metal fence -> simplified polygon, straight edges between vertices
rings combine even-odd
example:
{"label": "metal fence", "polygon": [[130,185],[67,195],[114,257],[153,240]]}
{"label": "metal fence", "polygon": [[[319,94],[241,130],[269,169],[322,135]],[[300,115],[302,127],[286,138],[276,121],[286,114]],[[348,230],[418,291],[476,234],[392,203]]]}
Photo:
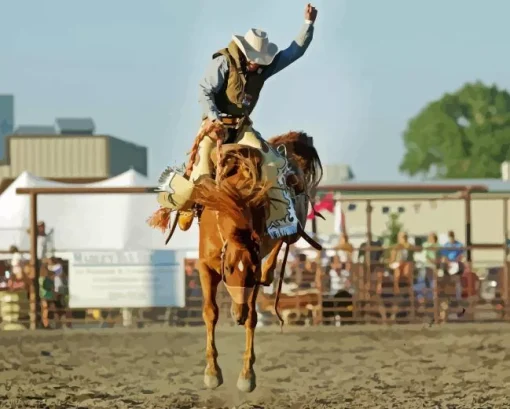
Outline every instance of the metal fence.
{"label": "metal fence", "polygon": [[[328,275],[333,266],[323,265],[318,256],[316,260],[309,260],[311,267],[297,280],[289,278],[289,283],[298,287],[281,297],[281,307],[287,324],[308,325],[338,325],[349,323],[384,322],[426,322],[508,320],[509,285],[508,246],[508,195],[491,196],[492,200],[502,200],[505,204],[502,217],[504,234],[504,243],[471,243],[471,191],[467,189],[456,195],[442,198],[436,195],[411,200],[462,200],[465,204],[465,229],[466,257],[463,263],[464,272],[455,274],[439,274],[442,270],[436,266],[419,273],[420,267],[414,264],[408,268],[411,273],[402,276],[397,287],[393,284],[388,266],[372,259],[371,254],[381,249],[367,246],[362,250],[365,254],[364,262],[352,264],[349,269],[341,270],[350,287],[333,294],[325,288]],[[37,198],[39,194],[127,194],[153,193],[153,189],[145,188],[27,188],[18,190],[18,194],[29,194],[31,199],[31,270],[28,291],[0,291],[3,326],[29,325],[33,329],[40,327],[40,322],[53,314],[57,319],[57,326],[66,325],[94,326],[163,324],[168,325],[201,325],[201,298],[197,287],[188,294],[186,308],[164,308],[93,310],[70,310],[65,307],[65,300],[58,304],[41,301],[39,287],[40,264],[36,252]],[[497,271],[487,278],[480,279],[480,274],[475,274],[478,267],[471,257],[474,249],[492,249],[503,250],[504,255],[495,265]],[[260,325],[270,325],[276,322],[272,300],[273,295],[262,292],[259,296],[258,308]],[[407,197],[395,198],[358,197],[349,201],[365,202],[367,211],[366,226],[368,244],[372,242],[372,225],[371,220],[372,204],[379,200],[407,201]],[[229,316],[230,301],[223,289],[218,296],[218,302],[223,318]],[[422,288],[417,290],[418,279],[423,279]],[[222,320],[230,324],[230,319]]]}
{"label": "metal fence", "polygon": [[[509,267],[496,260],[488,265],[478,265],[474,263],[461,263],[458,271],[452,271],[441,265],[431,266],[409,261],[408,273],[396,283],[392,276],[392,269],[386,260],[338,265],[332,260],[326,264],[320,256],[310,259],[298,254],[298,262],[290,263],[285,273],[283,294],[280,299],[279,308],[287,325],[337,325],[369,323],[424,323],[505,321],[510,318],[505,275]],[[66,307],[66,300],[52,301],[42,299],[40,311],[43,324],[53,327],[71,326],[80,327],[142,326],[153,325],[190,326],[202,325],[202,300],[198,274],[194,267],[197,260],[187,259],[186,263],[192,272],[187,278],[186,289],[186,306],[182,308],[106,309],[70,309]],[[34,291],[29,279],[26,287],[15,291],[0,291],[0,326],[5,329],[28,328],[36,313]],[[257,305],[260,325],[272,325],[277,323],[274,307],[274,289],[265,287],[259,293]],[[217,298],[220,311],[220,324],[234,325],[229,316],[230,298],[221,284]],[[381,251],[375,247],[372,251]]]}

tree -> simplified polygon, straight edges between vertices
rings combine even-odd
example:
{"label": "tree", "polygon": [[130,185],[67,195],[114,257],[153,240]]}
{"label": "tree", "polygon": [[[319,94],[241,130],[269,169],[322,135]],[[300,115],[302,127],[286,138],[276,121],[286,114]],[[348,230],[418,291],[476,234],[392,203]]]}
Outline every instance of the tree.
{"label": "tree", "polygon": [[494,85],[489,87],[479,82],[465,84],[461,89],[452,94],[446,94],[440,99],[429,104],[416,116],[410,120],[403,136],[406,152],[400,165],[399,170],[411,176],[421,175],[427,178],[500,178],[500,163],[510,159],[510,94]]}
{"label": "tree", "polygon": [[383,234],[381,238],[383,239],[383,244],[386,248],[384,253],[384,257],[387,261],[390,259],[391,249],[398,241],[398,237],[399,233],[403,230],[403,225],[400,221],[400,213],[390,213],[388,216],[388,220],[386,224],[386,229]]}
{"label": "tree", "polygon": [[403,224],[400,221],[400,213],[390,213],[388,216],[388,220],[386,224],[386,229],[382,236],[383,242],[385,246],[392,246],[396,244],[398,240],[398,235],[403,228]]}

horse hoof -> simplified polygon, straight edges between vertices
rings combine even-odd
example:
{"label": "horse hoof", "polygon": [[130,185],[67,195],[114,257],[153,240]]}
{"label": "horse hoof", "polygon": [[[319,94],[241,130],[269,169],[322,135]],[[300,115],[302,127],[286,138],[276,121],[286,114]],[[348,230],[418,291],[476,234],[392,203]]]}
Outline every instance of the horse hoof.
{"label": "horse hoof", "polygon": [[237,384],[237,389],[242,392],[249,393],[253,391],[256,387],[256,378],[254,373],[253,372],[249,378],[245,379],[240,376],[238,379]]}
{"label": "horse hoof", "polygon": [[204,383],[207,389],[214,389],[220,386],[223,382],[222,374],[220,369],[218,369],[217,374],[218,375],[214,375],[208,374],[208,368],[206,368],[204,375]]}

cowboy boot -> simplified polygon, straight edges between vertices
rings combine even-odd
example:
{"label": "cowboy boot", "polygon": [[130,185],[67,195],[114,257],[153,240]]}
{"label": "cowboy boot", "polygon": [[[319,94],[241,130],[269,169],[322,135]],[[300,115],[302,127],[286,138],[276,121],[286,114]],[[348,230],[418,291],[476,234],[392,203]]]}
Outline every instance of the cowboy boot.
{"label": "cowboy boot", "polygon": [[[190,177],[190,181],[195,182],[200,178],[203,177],[211,176],[210,155],[215,145],[215,143],[207,136],[203,138],[198,147],[197,159],[194,164],[192,170]],[[194,215],[193,211],[180,211],[178,223],[179,227],[182,231],[186,231],[190,228],[193,221]]]}

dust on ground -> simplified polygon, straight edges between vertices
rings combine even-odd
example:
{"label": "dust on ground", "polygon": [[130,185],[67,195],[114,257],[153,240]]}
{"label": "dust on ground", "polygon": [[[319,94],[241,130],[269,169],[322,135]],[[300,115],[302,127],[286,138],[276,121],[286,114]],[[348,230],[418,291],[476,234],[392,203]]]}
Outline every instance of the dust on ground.
{"label": "dust on ground", "polygon": [[0,334],[0,408],[138,408],[151,409],[233,408],[240,409],[371,408],[470,408],[510,408],[510,324],[456,324],[442,326],[412,325],[390,327],[372,326],[352,326],[336,328],[285,328],[282,335],[277,327],[256,329],[256,358],[257,389],[250,394],[242,394],[235,387],[241,364],[244,345],[244,328],[218,328],[219,363],[223,372],[224,384],[214,391],[205,390],[202,382],[205,360],[205,328],[161,328],[137,330],[112,329],[94,330],[44,331]]}

